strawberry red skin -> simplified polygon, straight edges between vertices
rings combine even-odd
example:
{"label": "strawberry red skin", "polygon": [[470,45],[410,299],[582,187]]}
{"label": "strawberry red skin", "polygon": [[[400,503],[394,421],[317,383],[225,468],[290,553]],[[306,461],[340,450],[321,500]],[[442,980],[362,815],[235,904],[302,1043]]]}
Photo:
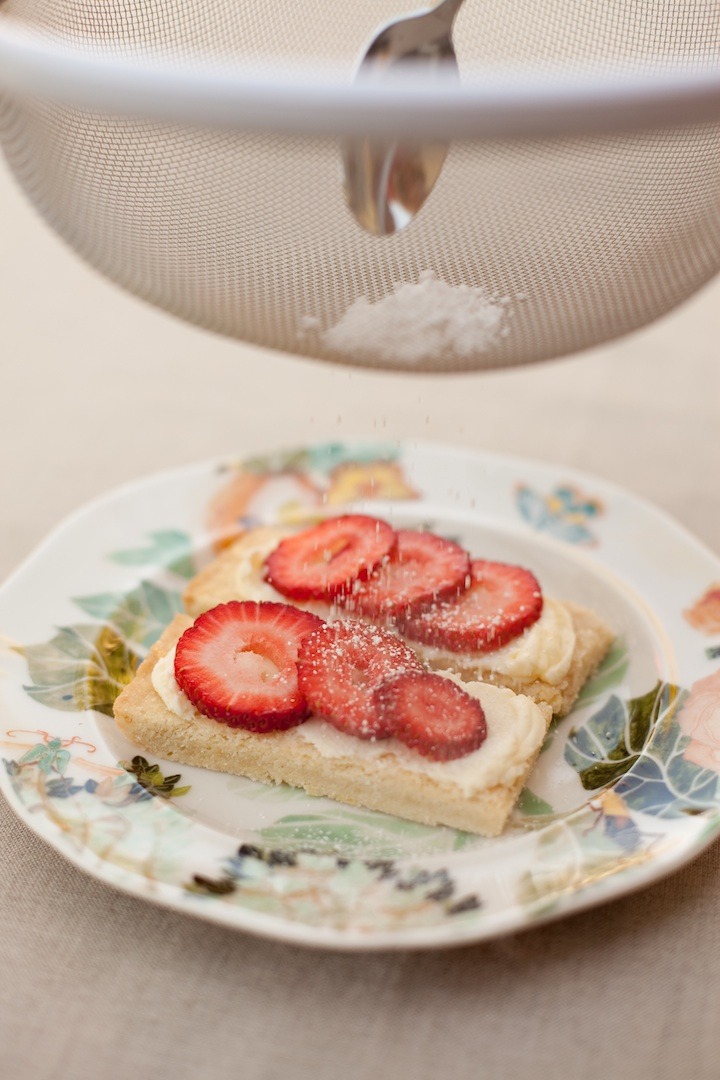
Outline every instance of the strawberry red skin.
{"label": "strawberry red skin", "polygon": [[450,680],[439,675],[422,671],[405,673],[386,679],[374,693],[374,702],[377,714],[396,738],[423,756],[436,761],[455,760],[479,749],[487,736],[487,726],[481,703]]}
{"label": "strawberry red skin", "polygon": [[458,653],[486,653],[503,647],[536,622],[542,613],[543,601],[540,585],[531,572],[519,566],[483,560],[476,560],[471,563],[471,581],[468,589],[455,599],[433,605],[402,619],[401,628],[406,638]]}
{"label": "strawberry red skin", "polygon": [[306,638],[301,647],[298,660],[299,684],[313,715],[324,719],[341,731],[363,739],[384,739],[391,734],[377,714],[373,702],[374,691],[387,676],[408,670],[422,670],[422,666],[413,652],[392,633],[359,622],[347,621],[325,624]]}
{"label": "strawberry red skin", "polygon": [[470,572],[470,557],[458,544],[431,533],[411,530],[397,530],[397,547],[366,581],[357,584],[345,602],[348,607],[367,617],[395,619],[416,609],[422,605],[458,595],[468,584]]}
{"label": "strawberry red skin", "polygon": [[332,600],[348,591],[355,581],[365,580],[396,545],[396,533],[389,524],[377,518],[356,514],[330,518],[309,529],[283,540],[267,558],[265,566],[265,578],[279,593],[296,600]]}
{"label": "strawberry red skin", "polygon": [[210,718],[257,733],[283,730],[302,722],[308,715],[308,704],[298,685],[297,670],[298,651],[305,637],[324,623],[316,616],[286,605],[272,602],[232,601],[204,612],[180,638],[175,652],[175,676],[179,686],[199,712]]}

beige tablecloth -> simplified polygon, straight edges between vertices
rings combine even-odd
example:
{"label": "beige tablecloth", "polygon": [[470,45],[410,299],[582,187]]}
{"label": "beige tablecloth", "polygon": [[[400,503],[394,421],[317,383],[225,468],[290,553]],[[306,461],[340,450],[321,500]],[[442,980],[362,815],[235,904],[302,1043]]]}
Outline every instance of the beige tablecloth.
{"label": "beige tablecloth", "polygon": [[[516,937],[450,952],[355,955],[306,951],[208,925],[115,892],[72,867],[19,822],[0,798],[0,1075],[9,1080],[99,1080],[140,1076],[156,1080],[294,1078],[320,1080],[467,1078],[714,1078],[720,1074],[720,848],[716,845],[686,869],[639,894]],[[91,497],[150,471],[210,457],[343,436],[431,437],[578,466],[623,484],[666,509],[714,548],[720,547],[720,283],[648,331],[580,358],[507,373],[447,378],[384,376],[326,367],[249,349],[182,325],[116,290],[85,267],[35,218],[5,173],[0,173],[0,347],[2,379],[0,577],[10,571],[57,520]]]}

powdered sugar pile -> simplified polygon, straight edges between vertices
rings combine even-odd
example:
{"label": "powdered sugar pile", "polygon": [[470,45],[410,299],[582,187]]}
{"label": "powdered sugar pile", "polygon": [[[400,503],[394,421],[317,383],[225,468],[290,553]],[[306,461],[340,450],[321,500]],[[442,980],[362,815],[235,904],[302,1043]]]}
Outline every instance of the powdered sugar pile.
{"label": "powdered sugar pile", "polygon": [[479,353],[488,352],[508,331],[505,324],[509,300],[497,299],[482,287],[452,286],[438,279],[433,270],[420,273],[417,284],[397,284],[391,293],[373,304],[362,296],[352,304],[337,323],[322,334],[323,346],[348,358],[398,365],[421,366],[448,359],[468,361]]}

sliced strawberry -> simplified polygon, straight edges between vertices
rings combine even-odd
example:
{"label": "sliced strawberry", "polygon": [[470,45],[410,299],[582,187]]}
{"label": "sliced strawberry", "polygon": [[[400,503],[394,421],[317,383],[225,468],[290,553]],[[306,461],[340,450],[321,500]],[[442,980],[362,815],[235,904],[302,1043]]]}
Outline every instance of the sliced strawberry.
{"label": "sliced strawberry", "polygon": [[385,521],[364,515],[354,514],[328,519],[316,526],[283,540],[267,559],[265,565],[265,579],[279,592],[294,599],[332,599],[347,590],[355,581],[365,579],[395,547],[395,531]]}
{"label": "sliced strawberry", "polygon": [[428,532],[398,530],[396,548],[367,581],[356,584],[346,602],[352,610],[370,618],[394,618],[421,605],[459,594],[467,585],[470,572],[470,557],[458,544]]}
{"label": "sliced strawberry", "polygon": [[323,718],[340,730],[360,738],[379,739],[388,737],[391,733],[377,716],[373,702],[374,691],[388,675],[410,670],[423,670],[419,661],[410,648],[389,632],[359,622],[348,621],[325,624],[306,638],[301,647],[298,660],[299,685],[313,714]]}
{"label": "sliced strawberry", "polygon": [[449,679],[423,671],[409,672],[385,680],[375,692],[374,703],[378,715],[395,737],[422,755],[437,761],[447,761],[462,757],[478,749],[485,740],[487,729],[484,713],[479,701],[470,695]]}
{"label": "sliced strawberry", "polygon": [[181,689],[201,713],[230,725],[261,733],[288,728],[301,722],[308,714],[307,702],[298,685],[297,670],[298,651],[304,638],[324,623],[317,616],[280,603],[247,601],[230,601],[203,613],[178,641],[175,657],[175,677]]}
{"label": "sliced strawberry", "polygon": [[542,593],[538,581],[530,571],[518,566],[476,559],[471,565],[471,579],[469,588],[454,600],[438,603],[402,620],[402,631],[408,638],[458,653],[477,652],[489,652],[504,646],[539,619],[543,605]]}

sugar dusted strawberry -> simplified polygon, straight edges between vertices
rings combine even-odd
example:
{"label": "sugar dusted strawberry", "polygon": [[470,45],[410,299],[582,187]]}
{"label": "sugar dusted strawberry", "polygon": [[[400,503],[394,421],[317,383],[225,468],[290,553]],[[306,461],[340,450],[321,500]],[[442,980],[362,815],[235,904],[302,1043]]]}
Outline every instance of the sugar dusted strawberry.
{"label": "sugar dusted strawberry", "polygon": [[366,515],[352,514],[329,519],[282,541],[266,560],[264,577],[277,591],[290,598],[298,600],[316,599],[331,600],[348,590],[354,582],[367,578],[380,563],[394,548],[396,541],[395,531],[386,522]]}
{"label": "sugar dusted strawberry", "polygon": [[422,666],[412,650],[391,633],[359,622],[348,621],[325,624],[308,636],[301,646],[298,659],[299,685],[313,714],[326,720],[340,730],[363,739],[379,739],[388,737],[390,732],[376,713],[373,701],[374,691],[388,675],[410,670],[422,670]]}
{"label": "sugar dusted strawberry", "polygon": [[410,639],[458,653],[489,652],[504,646],[537,621],[542,613],[543,601],[540,585],[531,572],[519,566],[476,559],[471,565],[471,580],[468,588],[456,599],[435,604],[402,620],[402,632]]}
{"label": "sugar dusted strawberry", "polygon": [[457,595],[467,586],[470,573],[470,557],[459,545],[429,532],[398,530],[396,548],[364,583],[358,582],[345,603],[353,610],[369,618],[395,618],[416,608],[420,605]]}
{"label": "sugar dusted strawberry", "polygon": [[379,718],[398,740],[427,758],[438,761],[454,760],[479,749],[487,736],[487,727],[483,710],[479,702],[452,681],[439,675],[422,671],[405,673],[386,679],[374,693],[374,705]]}
{"label": "sugar dusted strawberry", "polygon": [[201,614],[180,639],[176,649],[174,670],[177,683],[199,712],[211,718],[258,733],[280,730],[299,724],[308,714],[307,702],[298,685],[297,668],[298,650],[308,634],[325,624],[317,616],[280,603],[245,601],[230,601]]}

